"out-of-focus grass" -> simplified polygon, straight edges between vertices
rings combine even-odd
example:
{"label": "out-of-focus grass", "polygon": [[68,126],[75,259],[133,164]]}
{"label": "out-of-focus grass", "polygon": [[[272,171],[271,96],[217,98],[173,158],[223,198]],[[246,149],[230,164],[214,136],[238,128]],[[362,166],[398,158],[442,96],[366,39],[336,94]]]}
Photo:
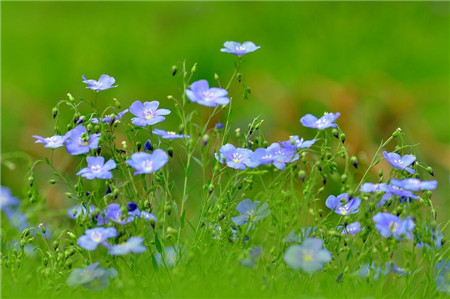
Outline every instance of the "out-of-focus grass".
{"label": "out-of-focus grass", "polygon": [[[172,105],[165,97],[169,94],[181,94],[180,81],[171,77],[171,65],[185,59],[190,64],[198,62],[197,79],[205,78],[212,81],[215,72],[225,81],[231,73],[234,57],[218,51],[225,40],[251,40],[263,47],[244,59],[244,80],[252,89],[251,99],[243,100],[240,89],[232,88],[234,103],[233,126],[245,126],[253,116],[261,114],[265,120],[263,128],[269,139],[276,141],[295,133],[309,138],[312,132],[300,127],[299,116],[308,113],[322,114],[324,110],[342,112],[339,123],[347,133],[348,144],[363,162],[371,157],[381,139],[387,139],[395,128],[402,127],[410,143],[420,143],[416,150],[418,157],[435,168],[440,185],[439,200],[447,199],[450,161],[449,156],[449,3],[441,2],[364,3],[360,2],[335,3],[329,2],[240,3],[124,2],[37,2],[2,2],[1,40],[2,152],[25,151],[35,158],[49,154],[40,145],[33,145],[32,134],[47,136],[52,134],[51,108],[69,91],[76,97],[89,97],[93,95],[81,82],[81,74],[97,79],[102,72],[114,76],[119,87],[100,94],[100,104],[110,105],[112,97],[117,97],[125,107],[135,100],[160,100],[166,108]],[[23,181],[24,168],[13,171],[3,168],[2,184],[11,186],[17,190]],[[177,128],[178,124],[169,118],[161,127]],[[64,164],[68,156],[61,150],[54,155]],[[50,199],[58,196],[49,194]]]}

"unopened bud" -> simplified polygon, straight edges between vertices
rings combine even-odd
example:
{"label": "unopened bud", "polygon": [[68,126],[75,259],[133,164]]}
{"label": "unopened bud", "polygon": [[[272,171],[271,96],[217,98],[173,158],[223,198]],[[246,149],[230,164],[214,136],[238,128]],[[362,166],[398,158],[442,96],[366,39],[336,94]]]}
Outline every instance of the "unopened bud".
{"label": "unopened bud", "polygon": [[142,146],[142,145],[140,141],[137,141],[136,144],[137,151],[140,151]]}
{"label": "unopened bud", "polygon": [[434,176],[434,172],[432,168],[433,167],[427,167],[426,169],[429,174],[433,176]]}
{"label": "unopened bud", "polygon": [[34,177],[32,176],[31,175],[28,179],[30,187],[33,186],[34,181]]}
{"label": "unopened bud", "polygon": [[346,137],[345,133],[341,133],[343,134],[340,134],[340,138],[342,143],[345,143]]}
{"label": "unopened bud", "polygon": [[40,222],[39,227],[43,234],[47,233],[46,232],[46,229],[44,225],[41,223]]}
{"label": "unopened bud", "polygon": [[171,69],[171,72],[172,76],[175,76],[177,72],[177,66],[175,65],[173,65]]}
{"label": "unopened bud", "polygon": [[306,174],[304,170],[300,170],[298,173],[299,178],[302,180],[303,183],[305,180]]}
{"label": "unopened bud", "polygon": [[238,128],[235,130],[235,134],[236,138],[239,138],[241,134],[240,133],[240,128]]}
{"label": "unopened bud", "polygon": [[58,116],[59,111],[57,107],[55,107],[54,109],[53,107],[52,113],[52,117],[55,118],[56,118],[57,114]]}
{"label": "unopened bud", "polygon": [[356,156],[352,156],[350,160],[352,164],[355,168],[358,168],[358,160]]}
{"label": "unopened bud", "polygon": [[77,238],[76,235],[69,231],[68,230],[67,234],[70,238],[75,239]]}
{"label": "unopened bud", "polygon": [[337,129],[332,129],[332,133],[335,138],[339,138],[339,133]]}
{"label": "unopened bud", "polygon": [[216,72],[214,75],[214,78],[216,81],[219,80],[219,76]]}
{"label": "unopened bud", "polygon": [[168,150],[168,154],[172,159],[174,152],[174,151],[172,147],[168,148],[167,152]]}
{"label": "unopened bud", "polygon": [[191,69],[191,73],[194,73],[196,71],[197,67],[197,63],[194,63],[193,67]]}
{"label": "unopened bud", "polygon": [[67,93],[67,95],[69,99],[70,102],[74,102],[75,100],[73,96],[69,93]]}

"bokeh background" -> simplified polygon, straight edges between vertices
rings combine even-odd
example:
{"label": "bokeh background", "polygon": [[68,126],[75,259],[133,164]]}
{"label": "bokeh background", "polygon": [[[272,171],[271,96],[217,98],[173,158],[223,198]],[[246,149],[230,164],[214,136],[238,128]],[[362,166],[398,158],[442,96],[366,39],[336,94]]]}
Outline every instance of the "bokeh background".
{"label": "bokeh background", "polygon": [[[56,103],[70,92],[76,97],[91,98],[93,94],[81,81],[81,74],[97,79],[102,73],[116,77],[118,88],[102,92],[99,100],[101,105],[110,105],[114,96],[126,107],[135,100],[159,100],[166,108],[172,105],[165,97],[181,94],[180,79],[171,77],[171,65],[184,60],[190,65],[198,63],[195,79],[208,79],[211,83],[216,72],[225,83],[233,71],[234,55],[219,52],[224,40],[253,41],[262,48],[244,58],[244,79],[252,91],[250,99],[243,99],[241,88],[235,84],[231,90],[234,100],[233,128],[244,127],[254,116],[261,115],[265,120],[263,129],[269,140],[279,141],[294,133],[311,138],[312,130],[300,127],[299,118],[306,113],[321,114],[325,111],[342,112],[339,124],[347,134],[347,143],[351,151],[364,162],[372,157],[382,139],[387,139],[397,127],[402,128],[409,143],[420,145],[414,150],[418,158],[434,168],[440,189],[434,199],[441,222],[448,220],[449,170],[450,166],[449,145],[450,112],[449,57],[449,2],[281,2],[188,2],[1,2],[1,149],[3,153],[22,151],[39,160],[50,153],[34,141],[31,135],[51,136],[54,124],[50,114]],[[13,166],[2,164],[1,184],[10,186],[19,197],[25,181],[26,162],[21,161]],[[50,206],[58,206],[63,197],[63,192],[42,184]],[[62,170],[69,172],[70,157],[61,149],[55,153],[57,163]],[[168,129],[178,127],[174,117],[161,126]],[[379,168],[388,168],[382,163]]]}

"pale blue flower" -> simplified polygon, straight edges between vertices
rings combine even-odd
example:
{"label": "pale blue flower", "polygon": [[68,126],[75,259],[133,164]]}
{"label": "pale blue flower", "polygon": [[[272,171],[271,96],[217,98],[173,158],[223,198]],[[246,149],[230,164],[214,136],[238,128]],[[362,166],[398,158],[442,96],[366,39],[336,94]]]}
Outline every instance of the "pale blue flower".
{"label": "pale blue flower", "polygon": [[323,248],[323,241],[318,238],[306,238],[301,245],[295,244],[290,246],[287,250],[284,256],[284,261],[291,267],[296,270],[301,269],[308,273],[312,273],[317,271],[323,268],[323,264],[331,261],[332,259],[331,253],[326,249]]}
{"label": "pale blue flower", "polygon": [[160,149],[156,149],[152,154],[148,153],[141,152],[135,153],[130,157],[132,158],[125,162],[130,166],[135,169],[134,175],[152,173],[158,170],[164,166],[168,161],[168,155],[164,151]]}
{"label": "pale blue flower", "polygon": [[113,227],[106,228],[102,227],[95,228],[86,230],[84,235],[78,238],[77,243],[80,247],[91,251],[96,249],[99,244],[103,244],[109,238],[117,237],[117,230]]}
{"label": "pale blue flower", "polygon": [[89,85],[85,88],[88,88],[98,92],[109,89],[115,87],[117,87],[117,85],[113,86],[114,82],[115,84],[115,79],[112,77],[104,74],[102,75],[101,75],[98,81],[91,79],[86,79],[85,75],[82,75],[83,81],[83,83],[85,83]]}
{"label": "pale blue flower", "polygon": [[226,105],[231,101],[227,96],[229,92],[225,89],[214,87],[210,88],[207,80],[200,80],[195,82],[190,85],[190,89],[187,89],[185,92],[190,101],[197,103],[204,106],[211,107],[216,107],[219,105]]}
{"label": "pale blue flower", "polygon": [[262,203],[260,206],[260,201],[253,202],[249,199],[245,199],[237,205],[236,209],[241,215],[232,218],[231,220],[237,225],[241,226],[248,222],[251,223],[256,222],[266,217],[270,214],[270,210],[267,203]]}
{"label": "pale blue flower", "polygon": [[242,43],[231,41],[226,41],[224,44],[224,48],[221,49],[221,52],[224,52],[233,54],[239,56],[245,55],[245,54],[253,52],[259,49],[260,47],[261,46],[256,46],[253,42],[249,41],[247,41],[241,44]]}
{"label": "pale blue flower", "polygon": [[338,113],[326,113],[319,119],[311,114],[307,114],[300,119],[301,124],[306,127],[314,128],[320,130],[325,129],[331,127],[335,128],[338,126],[334,123],[340,115],[339,111]]}
{"label": "pale blue flower", "polygon": [[415,170],[409,167],[416,159],[416,157],[412,155],[404,155],[403,157],[398,154],[393,152],[389,153],[385,152],[384,150],[383,155],[385,158],[393,167],[397,169],[401,169],[405,170],[410,173],[413,174],[415,173]]}
{"label": "pale blue flower", "polygon": [[111,170],[116,169],[116,163],[111,159],[104,163],[104,157],[86,157],[88,167],[82,169],[76,174],[90,180],[97,178],[100,179],[111,179],[112,175]]}
{"label": "pale blue flower", "polygon": [[158,109],[159,105],[158,101],[145,102],[143,103],[140,101],[134,101],[128,110],[137,117],[131,119],[133,124],[139,126],[144,127],[148,125],[153,125],[160,122],[164,121],[165,119],[164,115],[167,115],[171,113],[171,111],[167,109]]}
{"label": "pale blue flower", "polygon": [[89,289],[94,290],[99,290],[109,285],[109,279],[117,276],[117,271],[113,268],[105,269],[98,267],[99,263],[97,262],[83,268],[77,268],[73,269],[66,282],[68,286],[72,287],[77,286],[82,286]]}
{"label": "pale blue flower", "polygon": [[141,244],[144,240],[144,239],[140,237],[131,237],[124,243],[118,245],[114,245],[109,248],[109,254],[112,255],[124,255],[130,253],[141,253],[145,251],[146,251],[146,247]]}

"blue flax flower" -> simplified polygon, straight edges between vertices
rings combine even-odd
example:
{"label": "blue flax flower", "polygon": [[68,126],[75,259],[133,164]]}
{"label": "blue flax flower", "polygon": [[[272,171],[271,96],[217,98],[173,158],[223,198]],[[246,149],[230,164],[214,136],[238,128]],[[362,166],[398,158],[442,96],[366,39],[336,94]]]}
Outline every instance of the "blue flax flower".
{"label": "blue flax flower", "polygon": [[104,157],[86,157],[88,167],[82,169],[76,174],[91,180],[96,178],[101,179],[111,179],[112,175],[111,170],[116,168],[116,163],[111,159],[104,164]]}
{"label": "blue flax flower", "polygon": [[249,257],[242,259],[240,262],[241,265],[248,268],[253,268],[257,262],[257,261],[260,256],[262,252],[262,248],[260,245],[249,250],[248,253]]}
{"label": "blue flax flower", "polygon": [[78,238],[77,243],[80,247],[91,251],[96,249],[99,244],[105,244],[107,239],[110,238],[117,237],[117,232],[115,228],[111,227],[107,228],[101,227],[95,228],[86,230],[84,235]]}
{"label": "blue flax flower", "polygon": [[66,149],[70,155],[76,155],[89,153],[90,149],[94,149],[98,148],[98,144],[100,137],[100,133],[89,135],[87,135],[87,130],[83,125],[79,125],[67,133],[68,137],[66,140]]}
{"label": "blue flax flower", "polygon": [[72,287],[77,286],[82,286],[89,289],[94,290],[99,290],[104,288],[109,285],[109,279],[117,276],[117,271],[113,268],[105,269],[97,266],[100,264],[96,262],[84,268],[77,268],[73,269],[66,282],[68,286]]}
{"label": "blue flax flower", "polygon": [[317,271],[323,268],[323,264],[331,261],[332,259],[331,253],[327,249],[323,249],[323,241],[318,238],[306,238],[301,245],[295,244],[290,246],[287,250],[284,256],[284,261],[291,267],[296,270],[301,269],[308,273],[312,273]]}
{"label": "blue flax flower", "polygon": [[89,206],[89,212],[86,208],[86,207],[80,204],[79,204],[68,209],[67,214],[68,217],[72,219],[75,219],[80,216],[85,216],[89,217],[94,216],[94,213],[96,209],[96,207],[92,205]]}
{"label": "blue flax flower", "polygon": [[381,191],[387,192],[388,190],[388,186],[384,183],[375,184],[371,183],[365,183],[361,186],[360,191],[366,193],[371,193]]}
{"label": "blue flax flower", "polygon": [[341,230],[343,227],[342,234],[344,235],[348,234],[355,235],[365,228],[362,228],[361,230],[361,224],[358,222],[353,222],[355,223],[351,223],[346,226],[337,226],[338,230]]}
{"label": "blue flax flower", "polygon": [[[130,110],[126,109],[120,112],[119,112],[117,116],[113,114],[105,116],[100,120],[105,123],[109,123],[111,125],[115,123],[113,122],[120,121],[125,114]],[[93,118],[92,117],[91,122],[96,124],[100,122],[99,121],[98,118]]]}
{"label": "blue flax flower", "polygon": [[436,287],[437,291],[442,292],[444,292],[450,295],[450,261],[443,259],[436,267],[435,275],[436,279]]}
{"label": "blue flax flower", "polygon": [[224,44],[224,48],[221,49],[221,52],[224,52],[233,54],[239,56],[258,50],[261,46],[256,46],[253,42],[249,41],[247,41],[241,44],[242,43],[231,41],[226,41]]}
{"label": "blue flax flower", "polygon": [[187,89],[185,92],[187,96],[192,102],[197,103],[204,106],[211,107],[216,107],[219,105],[227,105],[231,100],[227,97],[228,93],[227,89],[217,88],[210,88],[208,82],[205,80],[200,80],[195,82],[190,85],[190,89]]}
{"label": "blue flax flower", "polygon": [[304,140],[303,138],[299,138],[299,136],[295,136],[290,136],[289,140],[280,142],[283,148],[290,149],[294,151],[296,151],[299,149],[305,149],[310,147],[314,144],[316,140],[315,139],[311,140]]}
{"label": "blue flax flower", "polygon": [[125,224],[129,223],[134,220],[136,214],[133,210],[132,212],[128,211],[127,215],[122,215],[122,211],[120,205],[116,203],[112,203],[107,206],[96,218],[97,222],[97,225],[101,225],[109,223],[109,220],[119,224]]}
{"label": "blue flax flower", "polygon": [[432,190],[436,189],[437,185],[437,181],[433,180],[434,181],[422,181],[418,179],[414,178],[410,178],[401,180],[393,179],[390,182],[391,185],[404,189],[412,191],[428,190]]}
{"label": "blue flax flower", "polygon": [[158,101],[145,102],[143,103],[140,101],[136,101],[130,106],[129,111],[137,117],[132,118],[132,124],[139,126],[144,127],[148,125],[153,125],[160,122],[164,121],[165,119],[164,115],[167,115],[171,113],[171,111],[167,109],[158,109],[159,105]]}
{"label": "blue flax flower", "polygon": [[2,210],[6,207],[13,206],[18,206],[20,202],[19,199],[13,196],[10,189],[6,187],[2,186],[0,186],[0,210]]}
{"label": "blue flax flower", "polygon": [[320,130],[325,129],[331,127],[335,128],[338,126],[334,123],[340,115],[339,111],[338,113],[326,113],[319,119],[311,114],[307,114],[300,119],[300,121],[303,126],[318,129]]}
{"label": "blue flax flower", "polygon": [[285,168],[287,163],[295,161],[299,159],[299,156],[294,149],[280,146],[280,143],[272,143],[267,149],[263,148],[259,148],[255,150],[255,152],[250,156],[254,166],[270,164],[273,164],[276,168],[281,170]]}
{"label": "blue flax flower", "polygon": [[257,166],[251,158],[253,153],[251,150],[242,148],[237,148],[230,144],[225,144],[220,148],[219,153],[215,153],[215,157],[221,164],[226,163],[228,167],[236,169],[243,170],[250,166],[252,168]]}
{"label": "blue flax flower", "polygon": [[412,231],[415,225],[412,219],[408,217],[403,219],[402,219],[395,215],[388,213],[379,212],[372,218],[375,223],[375,227],[380,233],[383,237],[388,238],[392,236],[399,240],[405,237],[410,240],[412,236]]}
{"label": "blue flax flower", "polygon": [[398,154],[393,152],[389,153],[385,151],[383,151],[383,155],[388,162],[395,168],[397,169],[401,169],[405,170],[410,173],[413,174],[415,173],[415,170],[409,167],[416,159],[416,157],[412,155],[404,155],[403,157]]}
{"label": "blue flax flower", "polygon": [[359,270],[355,273],[358,276],[362,278],[366,278],[370,276],[370,275],[374,278],[372,279],[378,280],[381,274],[382,276],[387,275],[389,272],[389,268],[383,268],[383,270],[380,266],[376,266],[373,262],[372,264],[367,263],[367,264],[360,266]]}
{"label": "blue flax flower", "polygon": [[357,213],[359,211],[359,207],[361,203],[361,201],[358,197],[352,198],[350,201],[347,193],[343,193],[343,194],[337,196],[331,195],[327,198],[326,202],[326,206],[330,209],[334,211],[334,212],[343,216],[344,216]]}
{"label": "blue flax flower", "polygon": [[177,134],[175,132],[171,131],[167,131],[158,129],[154,129],[153,132],[153,133],[162,137],[162,138],[171,140],[174,139],[187,138],[191,137],[189,135]]}
{"label": "blue flax flower", "polygon": [[[444,236],[438,229],[432,228],[431,228],[427,226],[425,228],[424,234],[428,239],[434,245],[436,249],[440,249],[443,244],[442,240]],[[422,236],[418,234],[417,237],[418,240],[416,246],[420,248],[424,248],[424,244],[428,249],[430,247],[428,243],[424,242],[424,240],[422,240]]]}
{"label": "blue flax flower", "polygon": [[68,137],[67,133],[66,135],[60,136],[62,135],[55,135],[50,137],[46,137],[46,138],[36,135],[31,136],[37,139],[35,143],[43,143],[45,148],[54,148],[52,149],[58,148],[64,146],[64,144],[66,140]]}
{"label": "blue flax flower", "polygon": [[98,92],[109,89],[115,87],[117,87],[117,85],[113,86],[114,82],[115,84],[115,79],[112,77],[105,74],[101,75],[98,81],[91,79],[86,79],[85,75],[82,76],[83,80],[83,84],[84,83],[88,84],[87,88]]}
{"label": "blue flax flower", "polygon": [[252,202],[250,199],[245,199],[237,205],[236,209],[241,215],[232,218],[233,223],[237,225],[243,225],[248,222],[252,223],[260,220],[266,217],[270,214],[270,211],[267,203],[262,203],[261,206],[259,201]]}
{"label": "blue flax flower", "polygon": [[134,153],[131,157],[131,159],[126,161],[127,164],[136,170],[133,175],[153,173],[158,170],[164,166],[168,161],[168,155],[164,151],[160,149],[156,149],[152,154],[148,153],[138,152],[140,153]]}
{"label": "blue flax flower", "polygon": [[169,247],[164,247],[164,261],[160,252],[155,254],[155,259],[157,263],[157,265],[161,267],[164,266],[164,262],[167,266],[168,267],[174,267],[177,261],[177,255],[182,255],[183,253],[184,252],[177,247],[167,246]]}
{"label": "blue flax flower", "polygon": [[117,245],[114,245],[109,248],[109,254],[112,255],[124,255],[130,253],[141,253],[145,251],[146,251],[146,247],[141,244],[144,240],[144,239],[140,237],[130,237],[125,243]]}

